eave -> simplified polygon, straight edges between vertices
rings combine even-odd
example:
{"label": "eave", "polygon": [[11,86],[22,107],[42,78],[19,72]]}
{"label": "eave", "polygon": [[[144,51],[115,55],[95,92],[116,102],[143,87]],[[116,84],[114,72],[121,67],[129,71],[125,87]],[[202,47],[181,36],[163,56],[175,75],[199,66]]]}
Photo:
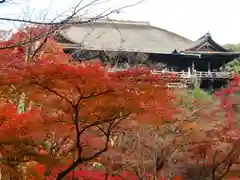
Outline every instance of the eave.
{"label": "eave", "polygon": [[166,52],[168,51],[164,52],[153,52],[150,50],[145,50],[143,51],[137,48],[135,49],[126,48],[122,47],[118,48],[114,49],[116,48],[107,47],[101,48],[87,47],[87,48],[80,44],[64,43],[58,43],[58,45],[62,46],[64,50],[79,49],[94,51],[98,51],[113,52],[131,52],[135,53],[134,52],[150,54],[172,54],[172,51]]}
{"label": "eave", "polygon": [[240,56],[240,53],[238,52],[222,52],[206,51],[183,51],[179,53],[184,54],[197,54],[203,56],[222,56],[226,57],[228,56],[232,56],[236,57],[236,58]]}

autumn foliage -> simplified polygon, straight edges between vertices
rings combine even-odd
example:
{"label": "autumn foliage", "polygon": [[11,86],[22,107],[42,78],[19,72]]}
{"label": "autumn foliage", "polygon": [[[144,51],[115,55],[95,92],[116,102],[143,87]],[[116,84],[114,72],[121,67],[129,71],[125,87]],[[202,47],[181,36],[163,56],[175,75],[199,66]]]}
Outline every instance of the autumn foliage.
{"label": "autumn foliage", "polygon": [[[156,74],[152,74],[148,68],[136,68],[129,70],[117,72],[110,72],[99,63],[72,63],[70,56],[63,53],[63,49],[52,38],[46,39],[41,39],[36,43],[28,43],[28,48],[24,45],[8,48],[1,48],[0,53],[0,70],[1,74],[0,79],[0,139],[1,173],[4,179],[70,179],[74,178],[78,179],[115,180],[132,179],[161,179],[169,177],[173,179],[210,179],[219,180],[227,176],[230,177],[238,175],[239,150],[237,119],[237,93],[239,89],[239,76],[235,79],[229,87],[216,93],[217,97],[210,100],[197,100],[182,92],[169,91],[166,87],[167,80]],[[1,47],[5,47],[28,40],[47,32],[48,28],[42,27],[38,28],[27,28],[14,35],[9,41],[1,42]],[[19,104],[24,108],[19,112]]]}

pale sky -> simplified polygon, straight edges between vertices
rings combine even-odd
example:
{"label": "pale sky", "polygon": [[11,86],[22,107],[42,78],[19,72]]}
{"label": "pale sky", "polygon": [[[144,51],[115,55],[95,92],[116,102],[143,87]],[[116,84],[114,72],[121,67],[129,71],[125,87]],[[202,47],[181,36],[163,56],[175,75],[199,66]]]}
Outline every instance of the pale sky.
{"label": "pale sky", "polygon": [[[196,40],[209,31],[217,42],[221,44],[232,43],[240,43],[240,0],[145,0],[144,2],[136,6],[124,10],[118,14],[115,14],[110,17],[117,19],[145,21],[149,21],[151,25],[163,28],[169,30],[192,40]],[[80,0],[12,0],[20,3],[14,4],[6,4],[4,5],[0,4],[0,17],[11,17],[17,18],[24,14],[26,19],[27,18],[31,17],[32,20],[38,20],[43,17],[47,10],[48,12],[47,18],[51,19],[65,11],[69,13],[69,9],[75,5]],[[114,9],[118,8],[126,4],[132,4],[138,1],[136,0],[98,0],[101,1],[109,1],[87,8],[89,11],[82,11],[82,14],[89,16],[100,13],[110,7]],[[0,21],[0,29],[5,29],[13,26],[8,23]],[[85,4],[92,0],[84,0]]]}

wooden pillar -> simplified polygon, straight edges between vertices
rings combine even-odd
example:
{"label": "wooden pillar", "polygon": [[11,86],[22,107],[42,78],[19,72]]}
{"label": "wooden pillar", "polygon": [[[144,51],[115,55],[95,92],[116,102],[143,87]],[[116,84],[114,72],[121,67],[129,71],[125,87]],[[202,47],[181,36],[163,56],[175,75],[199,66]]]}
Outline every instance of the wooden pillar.
{"label": "wooden pillar", "polygon": [[214,80],[212,79],[211,78],[210,83],[208,89],[208,90],[212,92],[213,90],[213,86],[214,88],[213,84],[214,86]]}
{"label": "wooden pillar", "polygon": [[191,76],[191,71],[189,66],[188,69],[188,75]]}
{"label": "wooden pillar", "polygon": [[211,70],[211,65],[209,61],[208,62],[208,72],[212,71]]}
{"label": "wooden pillar", "polygon": [[192,72],[194,72],[195,68],[195,64],[193,60],[192,62]]}
{"label": "wooden pillar", "polygon": [[226,69],[226,65],[224,60],[223,62],[223,71],[227,70]]}

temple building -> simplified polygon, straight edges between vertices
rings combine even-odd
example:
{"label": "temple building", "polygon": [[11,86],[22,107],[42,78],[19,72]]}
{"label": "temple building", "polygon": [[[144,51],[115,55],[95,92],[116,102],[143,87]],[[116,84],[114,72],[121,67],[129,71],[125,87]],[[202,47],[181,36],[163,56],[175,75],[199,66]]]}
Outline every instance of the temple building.
{"label": "temple building", "polygon": [[[154,73],[160,73],[173,72],[178,74],[179,79],[184,83],[196,81],[200,82],[202,88],[219,88],[232,78],[232,73],[225,70],[225,65],[231,61],[239,57],[240,53],[232,52],[229,51],[214,41],[210,33],[209,32],[197,40],[193,41],[174,33],[161,28],[152,26],[147,22],[124,21],[118,20],[101,19],[82,24],[75,23],[58,32],[56,35],[57,42],[62,45],[66,53],[71,53],[74,60],[84,61],[93,59],[98,57],[103,61],[113,64],[113,68],[116,70],[120,70],[122,68],[128,68],[140,64],[144,64],[154,69]],[[78,22],[84,19],[80,18],[74,18],[72,22]]]}

